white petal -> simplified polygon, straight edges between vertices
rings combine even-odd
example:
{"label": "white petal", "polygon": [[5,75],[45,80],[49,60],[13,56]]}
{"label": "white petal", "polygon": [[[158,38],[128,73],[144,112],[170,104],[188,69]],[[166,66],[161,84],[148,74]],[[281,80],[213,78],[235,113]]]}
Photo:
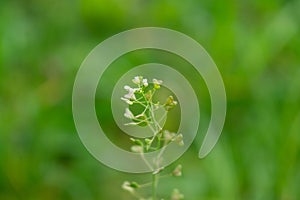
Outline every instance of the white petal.
{"label": "white petal", "polygon": [[163,81],[161,80],[153,79],[153,83],[159,85],[161,85]]}
{"label": "white petal", "polygon": [[142,81],[144,86],[147,87],[148,86],[148,82],[147,79],[143,79]]}
{"label": "white petal", "polygon": [[130,110],[128,109],[130,108],[125,108],[125,112],[124,115],[126,118],[133,119],[134,117],[134,116]]}
{"label": "white petal", "polygon": [[126,85],[125,84],[124,89],[128,91],[133,88],[129,87],[131,86]]}
{"label": "white petal", "polygon": [[127,104],[132,105],[133,103],[133,102],[126,98],[122,97],[121,96],[121,100],[125,101]]}

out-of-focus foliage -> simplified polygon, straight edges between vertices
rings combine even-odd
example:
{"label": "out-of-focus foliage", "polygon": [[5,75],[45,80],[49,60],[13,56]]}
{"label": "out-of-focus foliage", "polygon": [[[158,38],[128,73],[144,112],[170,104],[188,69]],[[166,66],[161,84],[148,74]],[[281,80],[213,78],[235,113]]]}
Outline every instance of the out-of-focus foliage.
{"label": "out-of-focus foliage", "polygon": [[[205,160],[197,160],[197,154],[203,136],[199,136],[191,147],[178,162],[183,163],[183,177],[179,180],[170,179],[161,182],[159,194],[169,195],[176,184],[188,200],[209,199],[262,199],[296,200],[300,198],[300,40],[300,23],[299,0],[234,1],[162,0],[157,1],[135,0],[130,1],[114,0],[84,0],[80,1],[60,0],[1,0],[0,5],[0,185],[0,199],[6,200],[23,199],[131,199],[119,186],[125,180],[139,180],[143,183],[149,179],[149,175],[134,175],[117,172],[102,165],[90,155],[81,143],[74,127],[71,108],[71,98],[74,79],[80,64],[91,49],[106,38],[127,29],[145,26],[160,26],[180,31],[192,37],[204,46],[217,64],[224,79],[227,92],[228,105],[227,118],[223,134],[214,151]],[[132,66],[154,60],[168,63],[173,66],[186,63],[172,55],[147,51],[136,52],[118,60],[114,65]],[[203,111],[200,133],[204,134],[209,118],[209,96],[200,77],[195,77],[192,71],[185,74],[193,83],[202,82],[198,89]],[[100,119],[109,114],[109,106],[96,108]],[[116,79],[114,73],[107,71],[106,81]],[[106,124],[112,124],[111,118],[103,119]],[[120,143],[125,144],[129,141],[125,137]],[[97,98],[101,102],[101,94]],[[116,138],[124,138],[115,134]]]}

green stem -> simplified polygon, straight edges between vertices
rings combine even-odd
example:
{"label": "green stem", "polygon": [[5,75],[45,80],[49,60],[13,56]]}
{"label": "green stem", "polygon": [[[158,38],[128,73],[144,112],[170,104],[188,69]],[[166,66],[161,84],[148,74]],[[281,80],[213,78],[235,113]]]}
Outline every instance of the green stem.
{"label": "green stem", "polygon": [[157,200],[156,194],[157,190],[158,180],[158,175],[160,174],[153,174],[152,177],[152,200]]}
{"label": "green stem", "polygon": [[147,161],[144,155],[144,153],[139,154],[141,155],[141,157],[145,163],[149,168],[149,169],[153,171],[153,169],[149,162]]}

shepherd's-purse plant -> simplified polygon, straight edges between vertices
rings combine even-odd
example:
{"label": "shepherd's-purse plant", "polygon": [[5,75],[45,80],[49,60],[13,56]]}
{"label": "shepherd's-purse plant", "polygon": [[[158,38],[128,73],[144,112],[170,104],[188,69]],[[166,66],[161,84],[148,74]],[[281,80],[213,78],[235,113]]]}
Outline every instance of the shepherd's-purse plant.
{"label": "shepherd's-purse plant", "polygon": [[[126,181],[123,183],[122,188],[130,193],[135,198],[141,200],[163,200],[163,198],[157,196],[157,191],[159,179],[171,176],[178,177],[182,175],[182,166],[178,165],[173,171],[164,175],[161,175],[163,168],[161,165],[165,148],[169,143],[174,142],[180,146],[184,145],[182,133],[175,133],[164,129],[162,123],[167,118],[169,111],[173,109],[177,104],[172,95],[167,98],[164,103],[154,102],[153,98],[158,92],[161,87],[162,80],[153,79],[150,84],[147,79],[140,76],[135,76],[132,81],[135,87],[131,87],[125,84],[124,89],[128,92],[121,98],[128,106],[125,110],[124,116],[129,120],[125,125],[132,126],[148,126],[153,133],[151,137],[143,139],[130,138],[133,144],[131,147],[131,151],[139,154],[147,166],[153,171],[152,176],[152,182],[140,184],[139,183]],[[161,150],[157,157],[156,157],[152,163],[145,159],[144,154],[155,150]],[[172,200],[180,200],[184,198],[183,194],[180,193],[178,189],[174,189],[169,198]],[[145,187],[152,187],[152,195],[149,197],[144,197],[138,190]],[[160,111],[159,115],[156,114]]]}

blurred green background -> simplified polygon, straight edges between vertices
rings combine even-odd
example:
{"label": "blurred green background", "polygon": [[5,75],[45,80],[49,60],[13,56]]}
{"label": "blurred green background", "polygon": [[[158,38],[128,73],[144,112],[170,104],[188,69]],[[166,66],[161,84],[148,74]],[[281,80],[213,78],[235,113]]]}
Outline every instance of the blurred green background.
{"label": "blurred green background", "polygon": [[[73,82],[79,66],[89,51],[106,38],[127,29],[146,26],[159,26],[173,29],[187,34],[202,44],[215,61],[223,77],[227,93],[228,107],[226,123],[223,133],[217,145],[211,154],[201,161],[197,158],[202,136],[197,139],[183,157],[173,164],[182,163],[184,176],[177,179],[166,179],[159,184],[159,193],[166,198],[174,187],[179,188],[188,200],[230,200],[235,199],[264,200],[268,199],[295,200],[300,198],[300,41],[299,33],[300,15],[300,1],[267,0],[241,1],[155,0],[84,0],[80,1],[62,0],[1,0],[0,5],[0,139],[0,200],[28,199],[32,200],[45,199],[132,199],[120,186],[124,180],[147,182],[150,178],[148,174],[135,175],[118,172],[103,165],[90,155],[79,140],[72,118],[71,101]],[[124,66],[132,66],[154,60],[180,66],[181,61],[170,55],[146,51],[120,59],[118,62]],[[200,133],[204,134],[209,120],[209,95],[198,87],[203,109],[203,124],[200,129]],[[96,111],[104,116],[109,115],[110,110],[98,107]],[[189,76],[192,82],[202,81],[200,77]],[[111,79],[117,78],[111,73],[105,77]],[[111,120],[106,120],[106,124],[111,124]],[[120,143],[128,143],[127,138]]]}

